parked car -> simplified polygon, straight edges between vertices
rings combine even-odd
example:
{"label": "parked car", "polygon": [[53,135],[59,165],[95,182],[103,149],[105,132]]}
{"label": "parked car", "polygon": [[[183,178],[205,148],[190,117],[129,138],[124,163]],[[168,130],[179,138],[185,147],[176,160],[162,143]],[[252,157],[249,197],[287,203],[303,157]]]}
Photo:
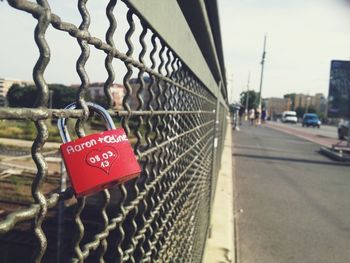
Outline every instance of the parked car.
{"label": "parked car", "polygon": [[285,123],[294,123],[296,124],[298,120],[297,117],[297,115],[295,111],[284,111],[282,114],[282,122]]}
{"label": "parked car", "polygon": [[317,114],[313,113],[307,113],[303,115],[302,126],[305,127],[303,126],[310,127],[308,126],[316,127],[320,128],[321,124],[321,122]]}
{"label": "parked car", "polygon": [[350,121],[348,120],[341,120],[338,125],[338,137],[340,140],[344,140],[348,138],[349,134],[349,129]]}

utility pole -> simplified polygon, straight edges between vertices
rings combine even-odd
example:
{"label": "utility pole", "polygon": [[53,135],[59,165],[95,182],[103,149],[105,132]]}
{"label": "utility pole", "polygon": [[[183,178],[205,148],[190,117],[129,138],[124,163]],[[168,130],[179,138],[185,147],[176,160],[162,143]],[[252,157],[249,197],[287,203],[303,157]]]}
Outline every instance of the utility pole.
{"label": "utility pole", "polygon": [[245,105],[245,119],[247,122],[248,118],[248,109],[249,95],[249,91],[250,75],[250,71],[248,75],[247,86],[246,100]]}
{"label": "utility pole", "polygon": [[230,74],[230,78],[227,78],[227,82],[228,80],[230,84],[229,83],[230,91],[230,98],[229,102],[231,105],[234,101],[233,94],[233,74],[234,73]]}
{"label": "utility pole", "polygon": [[261,97],[262,89],[263,77],[264,67],[266,51],[266,35],[265,33],[264,40],[263,53],[262,53],[261,70],[260,84],[259,93],[259,102],[258,106],[259,112],[258,125],[262,124],[261,123],[262,104],[262,95]]}

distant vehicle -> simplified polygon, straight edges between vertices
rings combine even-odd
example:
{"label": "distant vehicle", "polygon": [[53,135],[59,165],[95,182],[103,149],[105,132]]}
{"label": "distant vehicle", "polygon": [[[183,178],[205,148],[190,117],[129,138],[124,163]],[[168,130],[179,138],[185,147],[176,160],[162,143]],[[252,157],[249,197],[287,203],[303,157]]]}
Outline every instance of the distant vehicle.
{"label": "distant vehicle", "polygon": [[344,140],[348,138],[349,134],[349,129],[350,121],[348,120],[341,120],[338,125],[338,137],[340,140]]}
{"label": "distant vehicle", "polygon": [[308,126],[316,127],[320,128],[321,124],[321,122],[317,114],[313,113],[307,113],[303,115],[302,126],[305,127],[303,126],[310,127]]}
{"label": "distant vehicle", "polygon": [[296,124],[298,120],[297,117],[297,115],[295,111],[284,111],[282,114],[282,122],[285,123],[294,123]]}

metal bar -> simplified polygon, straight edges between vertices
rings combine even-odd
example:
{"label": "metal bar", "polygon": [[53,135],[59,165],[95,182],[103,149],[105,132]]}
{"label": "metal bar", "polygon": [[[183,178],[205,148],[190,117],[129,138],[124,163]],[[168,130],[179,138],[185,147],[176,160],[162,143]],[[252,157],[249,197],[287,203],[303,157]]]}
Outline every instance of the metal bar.
{"label": "metal bar", "polygon": [[[40,210],[40,206],[37,204],[32,204],[30,207],[18,210],[8,215],[4,220],[0,221],[0,235],[4,235],[5,234],[14,228],[14,226],[21,222],[29,220],[37,216]],[[50,198],[47,199],[47,204],[48,208],[52,208],[56,206],[58,202],[59,198],[59,194],[52,194]]]}
{"label": "metal bar", "polygon": [[180,110],[173,111],[169,110],[169,111],[164,110],[150,111],[144,110],[146,111],[140,111],[134,110],[136,111],[129,111],[131,112],[123,111],[118,111],[111,113],[111,115],[122,116],[128,116],[126,115],[135,116],[139,116],[158,115],[183,115],[187,114],[191,115],[196,114],[202,114],[215,115],[215,112],[211,111],[200,111],[202,110],[194,111],[178,111]]}
{"label": "metal bar", "polygon": [[[172,48],[180,59],[185,62],[211,92],[215,96],[217,87],[217,83],[214,78],[209,68],[187,23],[176,1],[166,1],[148,0],[147,2],[140,0],[127,0],[126,3],[132,6],[145,21],[147,21],[151,28],[160,35],[167,45]],[[182,45],[185,41],[186,46]],[[172,27],[172,31],[168,29]],[[176,31],[176,35],[172,33]]]}
{"label": "metal bar", "polygon": [[41,109],[25,108],[0,108],[0,119],[19,120],[30,120],[35,121],[48,119],[71,118],[78,118],[82,117],[84,111],[80,110],[65,110],[51,109],[47,109],[39,108]]}
{"label": "metal bar", "polygon": [[[30,120],[34,121],[50,119],[73,118],[77,119],[83,117],[83,110],[78,109],[76,110],[54,109],[44,109],[22,108],[0,108],[0,119],[17,120]],[[135,116],[162,115],[174,115],[197,114],[205,114],[214,115],[216,112],[210,111],[201,110],[195,111],[182,111],[178,110],[172,111],[161,111],[133,110],[129,111],[131,112],[123,111],[117,111],[109,110],[109,114],[112,116],[128,116],[126,115]]]}

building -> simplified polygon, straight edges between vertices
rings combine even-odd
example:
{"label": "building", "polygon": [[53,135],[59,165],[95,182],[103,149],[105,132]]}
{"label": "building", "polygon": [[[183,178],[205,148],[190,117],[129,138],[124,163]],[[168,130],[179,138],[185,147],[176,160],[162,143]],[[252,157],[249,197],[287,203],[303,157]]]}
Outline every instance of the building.
{"label": "building", "polygon": [[312,104],[318,113],[325,113],[327,108],[327,100],[325,96],[321,93],[316,93],[314,97],[315,97],[315,103],[314,105]]}
{"label": "building", "polygon": [[[131,91],[129,96],[126,102],[129,106],[131,110],[146,110],[151,107],[156,108],[156,103],[153,99],[151,102],[151,96],[150,89],[152,89],[154,96],[158,96],[161,92],[158,87],[164,88],[166,86],[162,80],[160,83],[154,82],[152,83],[150,77],[144,77],[143,80],[144,87],[141,90],[141,82],[139,78],[133,78],[128,81]],[[116,110],[120,110],[124,109],[123,104],[123,100],[127,92],[125,86],[120,84],[114,84],[111,86],[111,90],[115,105],[114,107]],[[91,100],[96,101],[100,99],[105,97],[104,90],[104,82],[96,82],[95,83],[91,83],[88,90]],[[161,96],[160,100],[164,102],[164,96]]]}
{"label": "building", "polygon": [[278,98],[272,97],[270,98],[265,99],[265,105],[268,112],[268,116],[272,119],[270,120],[275,120],[278,118],[280,118],[284,110],[285,111],[291,110],[291,105],[292,103],[290,98]]}
{"label": "building", "polygon": [[[112,95],[114,103],[114,109],[119,110],[123,108],[123,100],[126,93],[124,86],[120,84],[112,84],[111,88],[110,88]],[[91,83],[88,90],[90,97],[93,101],[95,101],[101,98],[105,97],[104,90],[104,83],[102,82],[94,82],[96,83]]]}
{"label": "building", "polygon": [[34,82],[32,81],[14,80],[15,79],[0,78],[0,107],[8,106],[7,105],[7,101],[6,97],[8,92],[12,85],[17,84],[21,86],[32,85],[34,85]]}
{"label": "building", "polygon": [[307,104],[307,95],[303,94],[296,94],[295,97],[294,106],[294,110],[296,110],[298,108],[306,108]]}
{"label": "building", "polygon": [[294,102],[294,110],[301,108],[306,109],[311,107],[315,109],[317,113],[325,113],[327,104],[327,100],[325,96],[321,93],[318,93],[314,95],[296,94],[295,93]]}

